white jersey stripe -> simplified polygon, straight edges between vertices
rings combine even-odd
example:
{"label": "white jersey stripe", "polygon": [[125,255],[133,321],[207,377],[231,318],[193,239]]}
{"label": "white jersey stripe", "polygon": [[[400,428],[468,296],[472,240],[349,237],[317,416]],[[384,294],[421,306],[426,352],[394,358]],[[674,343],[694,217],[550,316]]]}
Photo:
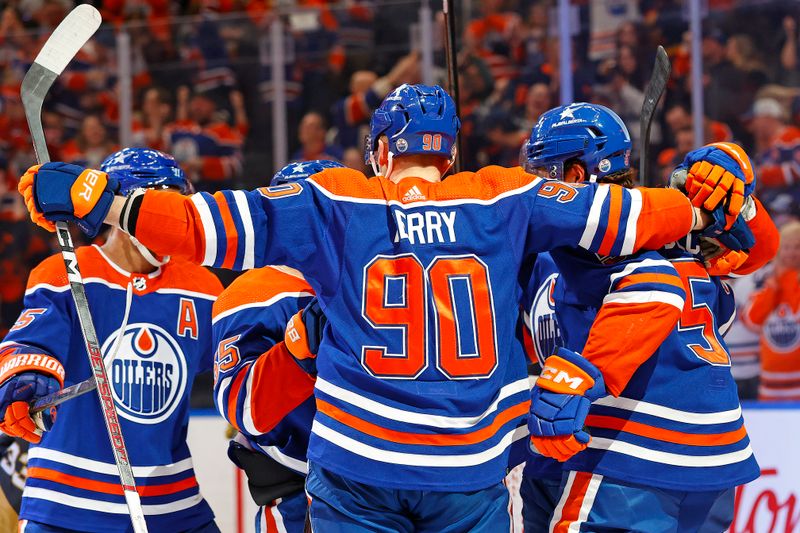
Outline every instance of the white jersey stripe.
{"label": "white jersey stripe", "polygon": [[728,321],[720,326],[719,326],[718,330],[721,335],[725,336],[736,319],[737,312],[735,308],[734,311],[731,315]]}
{"label": "white jersey stripe", "polygon": [[800,387],[790,388],[772,388],[762,384],[759,389],[759,394],[764,397],[781,398],[791,397],[796,396],[800,396]]}
{"label": "white jersey stripe", "polygon": [[605,185],[599,185],[596,191],[590,211],[584,232],[579,242],[579,246],[585,249],[589,249],[593,240],[597,232],[604,203],[609,193],[609,186]]}
{"label": "white jersey stripe", "polygon": [[776,380],[781,380],[800,379],[800,371],[796,372],[776,372],[761,370],[761,376],[765,378]]}
{"label": "white jersey stripe", "polygon": [[603,476],[597,474],[593,474],[587,486],[579,512],[577,520],[569,524],[568,533],[579,533],[581,524],[586,521],[592,508],[598,492]]}
{"label": "white jersey stripe", "polygon": [[457,468],[481,465],[498,457],[514,442],[527,437],[529,434],[526,425],[511,430],[495,445],[481,452],[471,454],[455,455],[439,455],[417,454],[390,451],[370,446],[340,433],[315,420],[311,432],[349,452],[376,461],[418,467],[450,467]]}
{"label": "white jersey stripe", "polygon": [[246,395],[243,403],[242,422],[244,431],[251,435],[257,435],[261,434],[255,426],[252,416],[251,402],[252,398],[253,370],[254,365],[247,365],[247,368],[241,368],[240,371],[246,371],[247,375],[245,383]]}
{"label": "white jersey stripe", "polygon": [[215,402],[217,409],[218,413],[228,413],[227,406],[223,403],[225,396],[226,392],[230,386],[233,376],[223,377],[217,389],[217,394],[216,392]]}
{"label": "white jersey stripe", "polygon": [[626,265],[624,269],[618,273],[612,274],[609,277],[612,285],[619,279],[630,275],[639,269],[654,267],[662,267],[670,269],[670,271],[674,271],[673,264],[666,260],[644,259],[644,260]]}
{"label": "white jersey stripe", "polygon": [[[115,464],[88,459],[56,450],[36,446],[29,449],[28,456],[29,461],[33,459],[41,459],[64,464],[71,467],[75,467],[100,474],[118,476],[119,472]],[[174,475],[193,469],[192,458],[186,458],[176,463],[165,465],[141,466],[133,466],[134,476],[138,478],[148,478]]]}
{"label": "white jersey stripe", "polygon": [[628,291],[626,292],[616,292],[606,295],[603,300],[603,304],[632,304],[658,302],[674,306],[679,310],[683,310],[684,299],[677,294],[659,291]]}
{"label": "white jersey stripe", "polygon": [[698,468],[723,466],[743,462],[754,454],[749,444],[742,450],[722,454],[698,456],[666,452],[645,448],[625,441],[597,437],[593,437],[589,444],[589,448],[614,452],[653,462],[675,466]]}
{"label": "white jersey stripe", "polygon": [[307,475],[308,473],[308,466],[307,462],[298,460],[285,454],[278,448],[274,446],[265,446],[257,445],[261,450],[277,462],[297,472]]}
{"label": "white jersey stripe", "polygon": [[288,533],[283,520],[283,517],[278,507],[283,500],[279,497],[274,503],[269,509],[269,510],[272,515],[276,525],[278,533]]}
{"label": "white jersey stripe", "polygon": [[621,255],[629,255],[633,253],[636,240],[638,219],[642,208],[642,196],[641,191],[634,189],[628,189],[626,190],[631,200],[631,205],[625,228],[625,235],[621,251]]}
{"label": "white jersey stripe", "polygon": [[523,194],[539,184],[543,180],[540,178],[533,178],[531,182],[521,187],[499,194],[491,199],[485,200],[470,198],[466,198],[453,200],[431,201],[433,200],[415,202],[408,204],[404,204],[400,201],[375,198],[360,198],[335,194],[325,188],[316,182],[312,177],[304,181],[313,185],[323,194],[327,197],[335,201],[341,201],[357,203],[398,207],[404,209],[411,209],[421,207],[444,207],[464,205],[491,205],[508,197]]}
{"label": "white jersey stripe", "polygon": [[506,398],[518,393],[530,391],[527,377],[504,386],[499,392],[497,398],[482,414],[472,417],[453,417],[414,412],[391,407],[340,387],[318,377],[316,384],[316,389],[337,399],[348,403],[382,417],[396,421],[420,425],[451,429],[462,429],[471,428],[479,424],[485,419],[496,411],[499,403]]}
{"label": "white jersey stripe", "polygon": [[212,318],[212,325],[222,319],[246,309],[255,308],[268,307],[281,300],[287,298],[313,297],[315,294],[301,290],[300,292],[282,292],[264,301],[244,304],[225,311],[217,315]]}
{"label": "white jersey stripe", "polygon": [[730,423],[739,420],[742,414],[740,406],[733,410],[708,413],[698,413],[679,410],[655,404],[623,397],[616,398],[610,395],[595,401],[594,405],[606,406],[658,417],[677,422],[688,424],[709,425]]}
{"label": "white jersey stripe", "polygon": [[203,226],[205,241],[205,249],[202,264],[208,266],[213,265],[216,259],[217,247],[217,235],[213,219],[208,205],[201,192],[191,195],[191,200],[197,209]]}
{"label": "white jersey stripe", "polygon": [[[181,295],[213,301],[217,300],[217,296],[210,294],[182,289],[170,288],[164,288],[153,291],[158,294],[170,294]],[[25,295],[28,296],[39,290],[48,290],[52,292],[65,292],[69,290],[69,283],[62,286],[58,286],[42,283],[25,290]],[[113,290],[127,291],[126,287],[117,284],[111,283],[104,279],[92,277],[83,278],[84,285],[95,284],[99,284]]]}
{"label": "white jersey stripe", "polygon": [[233,191],[233,195],[235,200],[235,206],[241,218],[244,229],[244,255],[242,261],[242,270],[248,270],[254,268],[255,233],[248,202],[243,191]]}
{"label": "white jersey stripe", "polygon": [[570,471],[566,482],[561,492],[561,496],[554,510],[553,515],[548,530],[549,533],[553,533],[554,529],[563,517],[563,509],[566,503],[568,497],[572,489],[577,472],[575,471]]}
{"label": "white jersey stripe", "polygon": [[[127,505],[123,503],[114,503],[75,496],[43,488],[26,486],[23,493],[23,498],[40,499],[66,506],[93,511],[124,515],[129,513]],[[200,504],[203,500],[200,493],[186,498],[163,504],[143,504],[142,508],[145,515],[161,515],[181,511]]]}

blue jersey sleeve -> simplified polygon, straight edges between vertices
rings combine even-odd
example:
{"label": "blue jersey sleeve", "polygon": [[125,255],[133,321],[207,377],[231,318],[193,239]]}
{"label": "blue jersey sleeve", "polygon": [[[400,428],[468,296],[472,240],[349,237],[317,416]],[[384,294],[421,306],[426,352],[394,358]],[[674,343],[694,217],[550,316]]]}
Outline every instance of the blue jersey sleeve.
{"label": "blue jersey sleeve", "polygon": [[56,358],[64,364],[69,356],[71,342],[74,326],[74,305],[67,287],[50,288],[45,286],[39,286],[28,289],[24,299],[25,307],[5,338],[3,345],[17,344],[26,346],[34,350],[38,353],[43,353]]}

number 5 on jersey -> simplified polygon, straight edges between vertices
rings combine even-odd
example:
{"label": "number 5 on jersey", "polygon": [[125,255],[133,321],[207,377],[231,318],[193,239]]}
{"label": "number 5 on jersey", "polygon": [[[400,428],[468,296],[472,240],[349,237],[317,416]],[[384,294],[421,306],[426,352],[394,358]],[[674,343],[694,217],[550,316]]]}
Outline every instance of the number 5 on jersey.
{"label": "number 5 on jersey", "polygon": [[[497,365],[497,353],[495,329],[494,307],[488,267],[474,255],[437,257],[426,269],[414,254],[408,254],[392,257],[378,256],[366,266],[365,271],[362,314],[374,329],[401,333],[402,351],[392,354],[387,346],[365,346],[362,350],[362,364],[373,375],[385,378],[411,379],[422,373],[429,365],[428,348],[432,334],[436,353],[432,354],[440,371],[450,379],[469,379],[489,377]],[[433,331],[429,331],[429,300],[433,303]]]}

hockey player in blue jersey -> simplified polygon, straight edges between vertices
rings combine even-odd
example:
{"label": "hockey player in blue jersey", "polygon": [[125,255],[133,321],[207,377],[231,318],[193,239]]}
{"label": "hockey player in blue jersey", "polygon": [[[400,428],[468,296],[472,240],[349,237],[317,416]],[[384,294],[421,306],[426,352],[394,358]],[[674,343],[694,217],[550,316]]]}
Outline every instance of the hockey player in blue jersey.
{"label": "hockey player in blue jersey", "polygon": [[[210,332],[212,303],[223,287],[213,275],[198,266],[154,254],[118,229],[112,229],[105,245],[81,247],[77,250],[92,314],[113,386],[114,396],[147,523],[151,531],[216,532],[213,513],[200,494],[186,440],[189,412],[189,397],[195,374],[212,368],[213,351]],[[25,309],[0,346],[2,352],[0,384],[0,430],[31,441],[20,515],[20,532],[106,532],[131,530],[130,520],[96,395],[86,394],[62,404],[50,431],[40,432],[28,414],[28,403],[61,387],[87,379],[91,373],[61,256],[50,257],[31,272],[25,297]],[[142,188],[191,192],[191,186],[172,156],[146,149],[125,149],[108,157],[101,168],[118,182],[120,195]]]}
{"label": "hockey player in blue jersey", "polygon": [[[534,390],[530,422],[532,441],[540,452],[568,463],[562,480],[561,463],[536,456],[528,461],[521,490],[526,531],[595,531],[601,529],[648,531],[723,531],[732,519],[733,487],[758,477],[758,469],[747,439],[721,333],[729,324],[733,312],[731,292],[707,272],[749,272],[764,264],[774,252],[774,227],[760,204],[752,198],[747,223],[740,221],[732,235],[722,236],[724,243],[735,237],[745,241],[751,230],[757,239],[749,255],[728,251],[718,242],[712,256],[700,256],[696,234],[658,253],[644,252],[620,259],[600,258],[562,250],[551,252],[555,262],[540,254],[528,291],[526,321],[536,339],[541,320],[550,311],[558,318],[561,346],[543,361],[543,372]],[[575,104],[547,112],[537,124],[525,149],[526,164],[533,172],[546,172],[566,181],[632,182],[626,156],[631,144],[623,123],[609,109],[589,104]],[[753,179],[748,180],[749,161],[737,146],[715,145],[689,154],[687,162],[692,169],[697,156],[708,157],[749,183],[745,193],[752,193]],[[565,374],[585,380],[575,387],[565,386]],[[566,112],[572,120],[566,124],[561,120]],[[548,292],[548,301],[543,303],[542,289]],[[604,352],[617,359],[613,365]]]}
{"label": "hockey player in blue jersey", "polygon": [[[304,533],[308,504],[303,488],[308,470],[306,454],[311,427],[316,410],[313,396],[314,378],[296,363],[284,341],[287,322],[311,302],[315,293],[297,270],[283,266],[267,266],[246,272],[223,291],[213,307],[212,328],[216,349],[215,368],[215,400],[219,413],[240,432],[229,446],[229,456],[247,475],[251,495],[259,508],[255,518],[255,532],[260,533]],[[327,168],[342,168],[341,163],[320,160],[290,164],[277,172],[270,182],[270,186],[280,186],[301,181]],[[324,317],[316,304],[304,313],[307,329],[315,340],[321,335],[320,323]]]}
{"label": "hockey player in blue jersey", "polygon": [[[199,263],[241,270],[281,263],[300,270],[317,295],[328,321],[319,351],[315,389],[317,410],[308,447],[309,473],[307,481],[312,525],[321,531],[501,531],[510,528],[507,491],[502,484],[511,443],[528,437],[523,418],[528,409],[528,385],[518,328],[521,274],[539,252],[566,246],[626,255],[644,247],[656,248],[708,223],[706,215],[678,191],[641,189],[633,191],[594,185],[575,187],[534,177],[517,168],[490,167],[443,178],[453,160],[458,122],[452,100],[440,87],[404,85],[389,94],[372,118],[368,156],[380,174],[372,179],[350,169],[328,169],[302,182],[250,191],[226,191],[188,197],[152,190],[125,198],[114,197],[113,181],[91,180],[83,169],[52,164],[29,170],[20,187],[36,221],[62,219],[79,222],[89,232],[103,221],[119,226],[157,252],[178,255]],[[87,194],[71,196],[73,186]]]}

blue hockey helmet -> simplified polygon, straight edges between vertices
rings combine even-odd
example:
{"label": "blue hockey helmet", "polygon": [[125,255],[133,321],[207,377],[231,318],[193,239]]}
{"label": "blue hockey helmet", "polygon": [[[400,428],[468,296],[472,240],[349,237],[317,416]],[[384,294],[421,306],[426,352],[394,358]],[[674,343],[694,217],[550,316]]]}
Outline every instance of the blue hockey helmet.
{"label": "blue hockey helmet", "polygon": [[391,158],[415,154],[441,155],[452,162],[455,158],[456,138],[461,124],[456,112],[456,105],[448,93],[438,85],[431,86],[419,84],[403,84],[388,94],[373,114],[370,124],[370,131],[365,148],[365,162],[372,165],[374,172],[378,174],[377,164],[374,155],[379,138],[384,135],[388,138],[390,165],[391,169]]}
{"label": "blue hockey helmet", "polygon": [[120,187],[119,194],[126,195],[138,188],[160,188],[175,187],[185,194],[193,192],[193,187],[178,163],[171,155],[150,148],[125,148],[109,156],[102,162],[100,170],[112,175],[119,181]]}
{"label": "blue hockey helmet", "polygon": [[337,161],[329,160],[313,160],[309,161],[292,162],[288,164],[275,173],[270,182],[270,186],[281,185],[304,180],[313,175],[330,168],[345,168],[345,165]]}
{"label": "blue hockey helmet", "polygon": [[626,127],[620,117],[609,109],[601,105],[586,103],[574,103],[567,106],[556,107],[544,113],[533,128],[529,140],[523,145],[520,156],[520,165],[528,172],[545,178],[564,179],[564,163],[576,159],[585,165],[589,181],[594,182],[608,175],[630,168],[631,139]]}

